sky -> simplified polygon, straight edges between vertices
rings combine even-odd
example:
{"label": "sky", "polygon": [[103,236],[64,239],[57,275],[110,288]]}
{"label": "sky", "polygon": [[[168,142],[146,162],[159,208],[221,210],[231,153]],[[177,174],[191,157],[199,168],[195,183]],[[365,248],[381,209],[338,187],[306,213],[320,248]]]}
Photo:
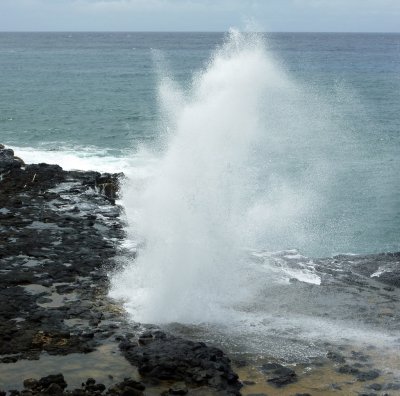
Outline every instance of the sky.
{"label": "sky", "polygon": [[230,27],[245,28],[249,23],[260,31],[319,32],[400,32],[400,0],[0,0],[0,31],[227,31]]}

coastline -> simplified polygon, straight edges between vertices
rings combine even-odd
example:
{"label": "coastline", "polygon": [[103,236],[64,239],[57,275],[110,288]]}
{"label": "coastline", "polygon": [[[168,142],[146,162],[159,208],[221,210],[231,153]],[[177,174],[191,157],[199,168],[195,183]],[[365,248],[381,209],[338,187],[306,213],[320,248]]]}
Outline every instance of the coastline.
{"label": "coastline", "polygon": [[[170,387],[198,387],[238,395],[241,385],[230,365],[230,360],[218,349],[163,333],[155,328],[129,324],[122,309],[107,297],[108,287],[107,272],[116,266],[114,259],[124,235],[121,217],[122,208],[115,204],[119,180],[123,174],[101,174],[97,172],[64,171],[57,165],[25,165],[21,159],[14,157],[13,150],[0,147],[0,171],[2,178],[0,183],[1,249],[1,324],[0,331],[3,341],[0,348],[1,363],[11,365],[25,360],[38,362],[49,357],[74,354],[83,360],[99,348],[109,347],[118,355],[118,347],[132,364],[132,377],[140,373],[141,382],[134,378],[117,382],[118,376],[111,367],[107,367],[102,379],[109,379],[109,394],[142,394],[147,387],[158,387],[160,381],[166,381]],[[48,388],[54,380],[55,393],[62,392],[67,383],[60,376],[37,382],[25,387],[33,394],[51,392]],[[90,395],[105,391],[105,385],[97,386],[91,380],[80,391]],[[2,377],[0,388],[10,390],[7,380],[14,384],[16,379]],[[53,373],[43,372],[42,377]]]}
{"label": "coastline", "polygon": [[[121,306],[108,298],[108,272],[117,266],[115,259],[121,252],[120,244],[124,238],[123,209],[115,203],[122,174],[105,174],[87,171],[65,171],[57,165],[40,164],[27,166],[21,159],[15,158],[12,150],[0,146],[0,227],[1,314],[0,335],[2,339],[0,353],[1,390],[17,389],[11,395],[57,394],[92,395],[106,394],[139,395],[167,394],[218,395],[260,394],[301,395],[306,386],[301,385],[310,368],[331,373],[330,386],[336,381],[351,382],[356,393],[376,383],[392,394],[400,389],[400,382],[394,382],[378,368],[372,355],[350,350],[334,351],[326,359],[317,361],[310,366],[285,366],[277,362],[261,361],[250,363],[240,358],[233,362],[219,349],[202,343],[165,333],[154,326],[130,323]],[[384,292],[394,301],[398,300],[399,277],[386,274],[382,279]],[[314,384],[316,394],[340,393],[342,389],[318,390],[319,384]],[[385,260],[385,256],[377,255],[371,268],[363,267],[368,273],[374,271],[376,262]],[[87,375],[82,386],[73,379],[80,372]],[[398,312],[384,311],[382,318],[397,318]],[[22,383],[33,376],[27,374],[34,368],[40,372],[36,379]],[[357,282],[353,274],[346,279],[343,273],[343,282]],[[104,365],[95,370],[96,361],[106,360]],[[98,377],[89,378],[90,366]],[[332,378],[339,371],[339,380]],[[254,367],[261,368],[255,374]]]}

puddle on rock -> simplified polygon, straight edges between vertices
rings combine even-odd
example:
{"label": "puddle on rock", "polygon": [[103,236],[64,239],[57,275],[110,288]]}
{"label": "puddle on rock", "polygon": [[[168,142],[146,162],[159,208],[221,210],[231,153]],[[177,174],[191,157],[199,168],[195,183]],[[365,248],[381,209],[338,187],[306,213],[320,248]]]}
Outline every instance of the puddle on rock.
{"label": "puddle on rock", "polygon": [[26,292],[33,295],[46,293],[44,294],[49,295],[50,295],[51,292],[49,288],[48,287],[37,284],[30,284],[26,285],[20,286],[24,288]]}
{"label": "puddle on rock", "polygon": [[62,373],[68,385],[68,389],[80,388],[82,383],[91,377],[108,387],[113,384],[122,381],[125,377],[129,377],[139,380],[139,375],[135,367],[131,366],[119,352],[117,345],[104,345],[99,347],[96,351],[86,354],[79,354],[75,353],[64,356],[52,356],[45,353],[42,354],[39,361],[35,360],[20,360],[15,363],[0,364],[0,389],[7,390],[15,389],[19,390],[23,389],[23,381],[28,378],[40,379],[42,377],[52,374]]}
{"label": "puddle on rock", "polygon": [[34,229],[39,231],[44,230],[60,230],[60,228],[57,224],[53,223],[46,223],[39,221],[33,221],[33,222],[25,228],[30,229]]}
{"label": "puddle on rock", "polygon": [[22,360],[9,364],[0,363],[0,390],[23,390],[23,380],[30,378],[39,379],[45,376],[62,373],[68,385],[67,390],[80,389],[83,383],[89,378],[94,378],[96,382],[104,384],[107,388],[128,378],[143,382],[146,387],[145,396],[158,396],[163,392],[169,389],[174,382],[163,381],[156,385],[152,383],[147,383],[140,376],[136,367],[132,366],[120,353],[117,344],[106,344],[99,347],[96,351],[86,354],[72,354],[64,356],[52,356],[45,353],[41,355],[40,360]]}
{"label": "puddle on rock", "polygon": [[56,292],[54,292],[50,295],[45,297],[46,298],[46,302],[37,302],[37,305],[44,308],[58,308],[64,306],[66,303],[76,301],[78,298],[77,293],[74,292],[66,294],[60,294]]}
{"label": "puddle on rock", "polygon": [[45,263],[45,262],[49,260],[43,260],[29,259],[21,266],[25,267],[30,268],[36,267],[40,265]]}
{"label": "puddle on rock", "polygon": [[64,319],[63,323],[67,326],[73,328],[88,328],[89,326],[89,320],[85,319],[73,318],[71,319]]}

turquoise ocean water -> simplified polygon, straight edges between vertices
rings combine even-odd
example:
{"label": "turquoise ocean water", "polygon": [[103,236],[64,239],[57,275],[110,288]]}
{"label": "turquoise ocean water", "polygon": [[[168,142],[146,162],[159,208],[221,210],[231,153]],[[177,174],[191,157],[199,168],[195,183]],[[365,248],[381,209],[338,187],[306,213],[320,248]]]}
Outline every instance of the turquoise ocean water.
{"label": "turquoise ocean water", "polygon": [[[159,116],[158,90],[160,74],[166,74],[184,87],[189,87],[193,76],[206,65],[215,48],[225,40],[223,33],[0,33],[0,142],[15,149],[16,154],[31,162],[54,162],[65,167],[111,171],[125,171],[132,166],[132,160],[146,161],[135,157],[139,145],[156,145],[163,126]],[[319,114],[320,110],[315,104],[305,104],[314,115],[337,125],[338,133],[346,138],[327,137],[323,148],[311,142],[294,140],[285,143],[285,150],[272,151],[267,161],[272,161],[275,173],[280,177],[295,180],[300,169],[318,159],[329,157],[329,166],[336,171],[329,188],[324,194],[326,204],[317,219],[312,220],[325,235],[323,241],[313,244],[310,238],[295,241],[275,239],[265,243],[267,249],[297,248],[307,255],[328,255],[341,252],[368,253],[400,250],[400,34],[318,34],[276,33],[265,35],[266,47],[282,70],[315,98],[321,98],[328,113]]]}

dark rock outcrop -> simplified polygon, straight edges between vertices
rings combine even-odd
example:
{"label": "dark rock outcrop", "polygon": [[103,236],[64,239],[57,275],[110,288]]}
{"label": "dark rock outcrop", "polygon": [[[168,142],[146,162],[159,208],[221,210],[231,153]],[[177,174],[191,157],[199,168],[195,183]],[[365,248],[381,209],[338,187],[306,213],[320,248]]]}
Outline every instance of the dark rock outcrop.
{"label": "dark rock outcrop", "polygon": [[2,145],[0,145],[0,174],[11,171],[13,169],[18,169],[25,164],[23,162],[19,157],[14,157],[14,151],[11,149],[7,149]]}
{"label": "dark rock outcrop", "polygon": [[268,376],[267,382],[276,386],[277,387],[281,387],[293,383],[297,381],[297,376],[294,370],[277,363],[268,363],[270,364],[265,364],[261,367],[262,371],[266,373]]}
{"label": "dark rock outcrop", "polygon": [[207,386],[217,390],[237,395],[241,386],[237,375],[232,371],[229,360],[220,349],[208,346],[201,342],[194,342],[166,334],[160,331],[146,332],[136,341],[125,339],[120,343],[120,347],[126,359],[138,368],[139,372],[144,378],[157,380],[182,381],[189,387]]}

